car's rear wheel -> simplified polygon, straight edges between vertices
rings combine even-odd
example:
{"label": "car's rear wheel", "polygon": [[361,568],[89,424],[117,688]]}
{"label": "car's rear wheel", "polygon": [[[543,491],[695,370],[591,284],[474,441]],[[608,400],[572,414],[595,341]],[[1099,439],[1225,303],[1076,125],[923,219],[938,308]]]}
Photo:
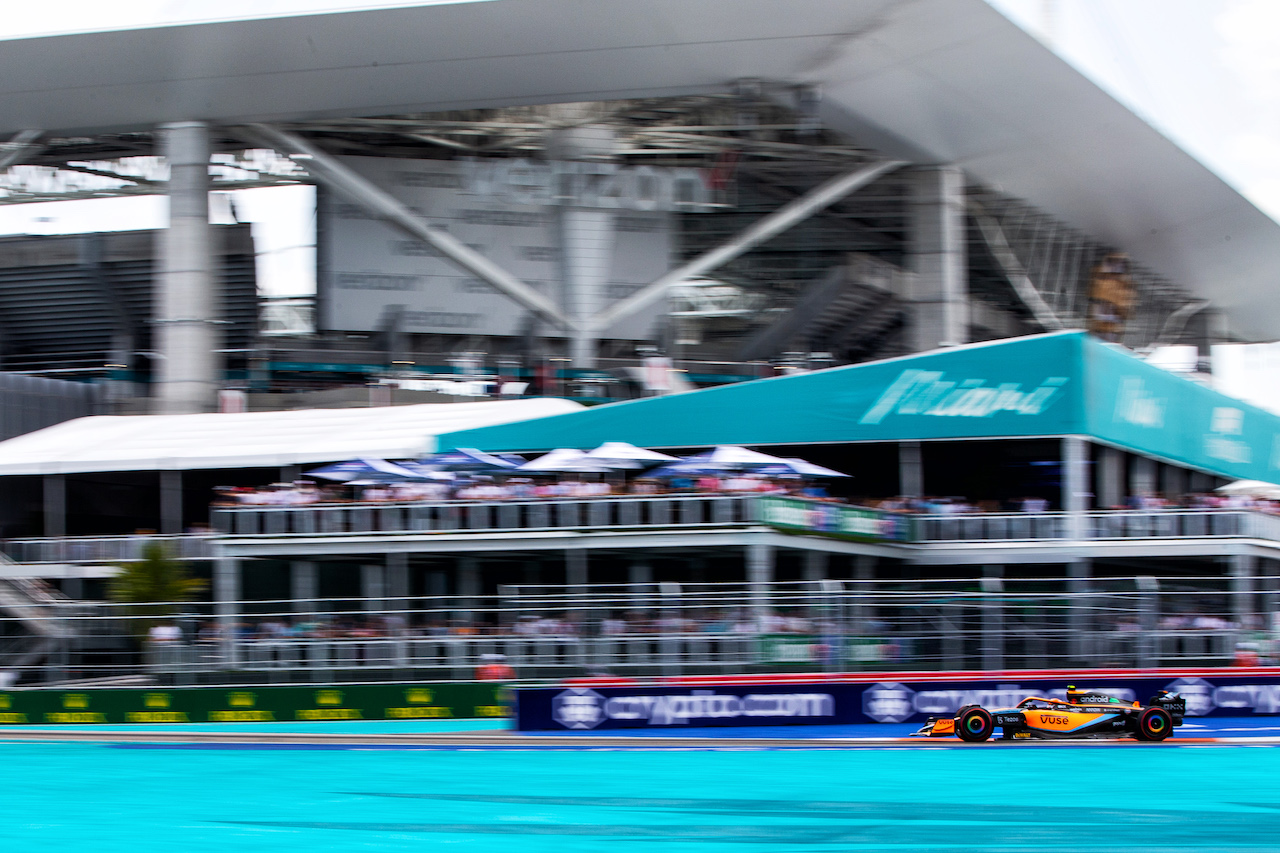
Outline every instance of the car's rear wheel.
{"label": "car's rear wheel", "polygon": [[989,712],[979,707],[974,707],[966,710],[960,715],[957,728],[957,734],[963,740],[969,742],[980,742],[988,740],[992,735],[994,728],[993,718]]}
{"label": "car's rear wheel", "polygon": [[1137,724],[1137,736],[1139,740],[1148,741],[1162,741],[1172,733],[1172,718],[1167,711],[1159,707],[1151,707],[1142,712]]}

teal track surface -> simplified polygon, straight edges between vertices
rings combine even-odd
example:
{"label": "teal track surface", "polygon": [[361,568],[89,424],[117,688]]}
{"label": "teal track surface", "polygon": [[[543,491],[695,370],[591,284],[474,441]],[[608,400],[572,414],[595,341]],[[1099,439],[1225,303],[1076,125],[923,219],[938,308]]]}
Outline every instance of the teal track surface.
{"label": "teal track surface", "polygon": [[1055,849],[1190,849],[1200,851],[1276,851],[1280,844],[1280,747],[1262,746],[1081,745],[989,745],[934,749],[894,746],[851,749],[754,750],[725,747],[684,751],[593,749],[587,742],[567,738],[563,749],[417,749],[241,745],[154,746],[2,741],[0,755],[8,781],[0,810],[0,839],[11,850],[182,851],[419,851],[438,844],[468,851],[611,851],[1013,851]]}

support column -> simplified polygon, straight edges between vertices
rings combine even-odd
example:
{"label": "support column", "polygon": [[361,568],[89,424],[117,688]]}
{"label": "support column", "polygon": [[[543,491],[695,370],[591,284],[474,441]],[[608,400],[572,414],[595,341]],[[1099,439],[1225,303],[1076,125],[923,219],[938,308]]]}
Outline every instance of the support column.
{"label": "support column", "polygon": [[918,498],[923,496],[923,473],[921,445],[919,441],[900,441],[898,445],[899,461],[899,492],[901,496],[907,497]]}
{"label": "support column", "polygon": [[565,550],[565,570],[566,586],[570,588],[569,593],[583,594],[588,583],[588,551],[581,549]]}
{"label": "support column", "polygon": [[876,558],[869,555],[857,555],[854,561],[854,583],[852,587],[854,596],[850,614],[852,633],[859,637],[871,637],[870,622],[874,615],[870,602],[874,593],[874,583]]}
{"label": "support column", "polygon": [[1130,476],[1131,494],[1138,496],[1150,496],[1155,494],[1157,490],[1156,465],[1155,460],[1142,456],[1134,456],[1131,461],[1131,472]]}
{"label": "support column", "polygon": [[65,475],[57,474],[48,474],[43,477],[43,530],[45,536],[66,536],[66,486]]}
{"label": "support column", "polygon": [[408,555],[403,553],[391,553],[386,556],[385,577],[388,610],[409,610],[409,597],[410,593]]}
{"label": "support column", "polygon": [[1098,507],[1104,509],[1109,509],[1124,505],[1124,473],[1121,461],[1121,452],[1115,448],[1101,447],[1098,453],[1097,471],[1098,493]]}
{"label": "support column", "polygon": [[1161,466],[1162,479],[1161,490],[1166,498],[1172,500],[1179,500],[1188,493],[1187,482],[1187,470],[1175,465],[1165,464]]}
{"label": "support column", "polygon": [[826,551],[806,550],[804,554],[804,574],[805,580],[813,584],[816,589],[820,581],[827,578],[828,572],[829,556]]}
{"label": "support column", "polygon": [[[609,199],[597,199],[591,192],[576,192],[569,203],[559,208],[559,223],[564,312],[576,327],[568,329],[571,367],[585,369],[595,368],[599,330],[593,327],[591,320],[608,306],[607,289],[611,277],[613,248],[615,241],[614,212],[608,208]],[[579,161],[576,166],[584,177],[581,187],[588,187],[591,173],[607,175],[616,171],[616,165],[610,161],[616,159],[617,141],[611,125],[584,123],[589,116],[580,105],[566,104],[551,109],[566,125],[550,133],[547,142],[548,159]]]}
{"label": "support column", "polygon": [[982,640],[981,657],[983,670],[989,672],[1004,670],[1004,639],[1003,566],[995,565],[986,565],[982,582],[983,597],[982,608]]}
{"label": "support column", "polygon": [[630,563],[628,571],[628,581],[630,585],[631,611],[642,613],[648,610],[647,602],[652,592],[654,577],[653,568],[651,564],[641,561]]}
{"label": "support column", "polygon": [[240,662],[239,637],[241,582],[239,559],[219,555],[214,561],[213,572],[213,594],[221,651],[222,665],[227,668],[236,668]]}
{"label": "support column", "polygon": [[406,639],[409,634],[409,623],[405,613],[409,608],[409,580],[408,557],[403,553],[390,553],[386,556],[385,575],[385,585],[388,613],[385,619],[385,626],[387,633],[393,640],[393,660],[396,666],[403,667],[408,665],[409,651]]}
{"label": "support column", "polygon": [[[1066,666],[1087,666],[1087,635],[1095,629],[1090,613],[1091,602],[1086,596],[1092,589],[1092,561],[1086,558],[1071,560],[1067,565],[1068,621],[1070,638],[1069,649],[1071,660],[1065,663]],[[1050,661],[1051,666],[1063,666],[1065,662],[1057,661]]]}
{"label": "support column", "polygon": [[1089,504],[1088,452],[1086,439],[1076,436],[1062,438],[1061,458],[1062,472],[1062,489],[1061,502],[1062,508],[1067,514],[1068,538],[1075,540],[1081,540],[1087,536],[1086,514]]}
{"label": "support column", "polygon": [[916,352],[968,342],[968,313],[965,180],[962,170],[950,165],[913,169],[911,185],[911,226],[909,242],[909,267],[916,274],[910,290],[914,309],[909,334],[910,348]]}
{"label": "support column", "polygon": [[384,566],[375,564],[368,564],[360,566],[361,589],[365,612],[377,612],[385,609],[386,582]]}
{"label": "support column", "polygon": [[307,614],[316,612],[319,595],[318,582],[318,568],[316,562],[302,561],[292,561],[290,565],[290,593],[292,601],[292,608],[295,613]]}
{"label": "support column", "polygon": [[180,534],[184,531],[183,522],[183,501],[182,472],[178,470],[166,471],[159,471],[160,504],[160,532],[164,534]]}
{"label": "support column", "polygon": [[1157,668],[1160,664],[1160,649],[1157,641],[1156,632],[1160,618],[1159,593],[1160,589],[1158,580],[1152,576],[1138,576],[1135,580],[1138,593],[1138,604],[1140,629],[1137,646],[1137,663],[1139,668],[1146,669]]}
{"label": "support column", "polygon": [[458,560],[456,589],[459,598],[458,609],[458,615],[459,621],[466,625],[473,625],[476,620],[476,611],[480,606],[481,584],[480,569],[477,559],[473,557],[463,557]]}
{"label": "support column", "polygon": [[160,238],[160,277],[155,309],[159,357],[155,408],[158,413],[177,414],[215,411],[221,376],[220,337],[215,325],[219,302],[212,273],[211,233],[208,220],[209,160],[208,128],[201,122],[182,122],[160,126],[163,154],[169,165],[169,225]]}
{"label": "support column", "polygon": [[1242,632],[1258,628],[1254,603],[1255,594],[1254,585],[1256,558],[1249,555],[1235,555],[1230,558],[1232,620]]}
{"label": "support column", "polygon": [[747,546],[746,563],[746,576],[754,619],[758,630],[763,628],[767,619],[771,614],[771,586],[774,581],[775,567],[775,551],[772,545],[761,543],[753,543]]}
{"label": "support column", "polygon": [[573,368],[590,369],[595,368],[598,341],[597,333],[591,325],[591,318],[606,306],[606,292],[612,269],[612,250],[615,239],[614,215],[611,211],[566,207],[560,211],[561,250],[565,292],[563,301],[568,315],[578,326],[570,331],[570,357]]}

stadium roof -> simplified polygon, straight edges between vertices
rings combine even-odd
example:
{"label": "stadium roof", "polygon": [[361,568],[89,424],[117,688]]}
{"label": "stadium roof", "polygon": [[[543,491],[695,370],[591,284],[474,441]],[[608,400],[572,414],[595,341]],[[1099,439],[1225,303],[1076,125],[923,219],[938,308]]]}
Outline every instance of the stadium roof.
{"label": "stadium roof", "polygon": [[982,0],[919,0],[907,4],[867,0],[576,0],[491,0],[414,7],[10,40],[0,54],[0,132],[37,128],[60,134],[149,127],[169,120],[280,121],[328,116],[365,116],[482,107],[718,92],[742,77],[787,84],[821,84],[825,123],[885,152],[921,162],[956,162],[978,179],[1129,252],[1141,263],[1224,308],[1235,332],[1257,340],[1280,338],[1280,300],[1271,298],[1280,273],[1280,227],[1221,180]]}
{"label": "stadium roof", "polygon": [[691,448],[722,444],[793,445],[910,440],[1020,438],[1076,435],[1227,477],[1275,481],[1280,471],[1280,417],[1148,364],[1124,349],[1074,331],[941,349],[917,355],[597,407],[572,414],[440,435],[441,449],[463,446],[492,451],[541,451],[559,447],[589,448],[605,441],[627,441],[642,447]]}
{"label": "stadium roof", "polygon": [[397,459],[410,458],[435,451],[435,436],[443,432],[566,413],[583,408],[580,404],[560,399],[529,399],[524,400],[429,404],[371,408],[294,410],[275,412],[141,416],[100,416],[75,419],[0,443],[0,476],[103,472],[268,467],[327,462],[366,457]]}

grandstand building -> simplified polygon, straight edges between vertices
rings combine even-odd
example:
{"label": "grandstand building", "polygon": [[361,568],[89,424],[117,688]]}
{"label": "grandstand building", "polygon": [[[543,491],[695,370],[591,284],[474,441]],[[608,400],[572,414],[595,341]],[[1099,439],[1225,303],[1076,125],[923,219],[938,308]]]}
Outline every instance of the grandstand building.
{"label": "grandstand building", "polygon": [[[1181,578],[1233,621],[1200,653],[1179,647],[1165,656],[1219,661],[1273,613],[1275,530],[1249,510],[1162,515],[1113,509],[1134,495],[1209,491],[1229,478],[1274,479],[1277,426],[1273,417],[1157,370],[1121,350],[1273,339],[1280,331],[1280,304],[1269,299],[1280,264],[1280,228],[1225,183],[980,0],[930,0],[909,4],[792,0],[695,0],[589,5],[563,0],[497,0],[12,41],[0,61],[0,128],[15,134],[0,160],[10,171],[8,201],[48,200],[54,183],[75,193],[168,193],[172,222],[158,241],[149,435],[126,452],[75,453],[74,432],[44,431],[0,447],[0,477],[14,481],[7,577],[67,581],[64,592],[94,597],[112,561],[137,557],[135,530],[165,530],[213,580],[211,665],[183,671],[277,678],[236,626],[288,606],[299,620],[335,602],[381,618],[444,602],[469,629],[481,603],[641,589],[643,611],[675,607],[684,593],[712,581],[743,586],[747,610],[767,614],[776,589],[897,592],[950,579],[993,595],[1034,578],[1038,594],[1139,596],[1146,635],[1156,630],[1147,578]],[[902,528],[875,513],[849,516],[853,536],[823,528],[821,507],[714,497],[200,512],[215,475],[265,482],[296,477],[298,466],[385,451],[375,437],[295,455],[164,454],[191,437],[182,418],[214,417],[220,393],[382,383],[435,390],[469,381],[597,402],[632,396],[658,397],[450,435],[424,426],[416,444],[534,452],[616,438],[682,451],[727,442],[784,448],[856,474],[851,497],[955,495],[996,505],[954,524],[925,516]],[[317,185],[318,278],[313,331],[288,323],[252,338],[217,306],[243,298],[217,292],[209,191],[301,182]],[[966,662],[1004,659],[962,627],[991,602],[925,603],[911,611]],[[1015,401],[979,417],[924,417],[925,400],[954,391]],[[129,491],[109,531],[100,514],[68,512],[71,482],[90,492]],[[445,642],[432,658],[397,655],[386,667],[424,671],[470,660],[480,641]],[[1051,618],[1063,635],[1115,627],[1080,608]],[[328,657],[288,668],[315,678],[370,676]],[[219,354],[245,349],[257,373],[229,375]],[[1031,495],[1044,509],[1011,518],[998,504]],[[1146,664],[1165,652],[1122,642],[1118,657]],[[575,605],[589,622],[632,599]],[[100,287],[85,261],[65,289]],[[102,315],[97,336],[117,349],[120,329]],[[1018,653],[1026,664],[1048,662],[1043,644]],[[578,665],[536,659],[527,672]],[[84,56],[101,57],[90,82],[82,74]],[[726,419],[719,401],[746,401]],[[835,366],[799,376],[758,377]]]}

